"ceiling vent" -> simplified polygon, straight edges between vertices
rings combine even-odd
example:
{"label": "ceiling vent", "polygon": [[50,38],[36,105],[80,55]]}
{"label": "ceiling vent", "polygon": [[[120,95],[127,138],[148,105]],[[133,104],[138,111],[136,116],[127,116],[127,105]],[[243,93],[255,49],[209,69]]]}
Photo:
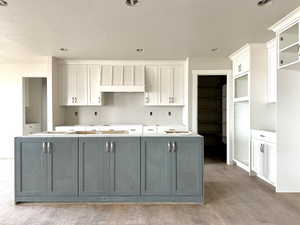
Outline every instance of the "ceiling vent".
{"label": "ceiling vent", "polygon": [[126,0],[126,5],[131,7],[136,6],[139,2],[139,0]]}
{"label": "ceiling vent", "polygon": [[264,6],[271,3],[273,1],[271,0],[259,0],[257,4],[259,7]]}
{"label": "ceiling vent", "polygon": [[4,0],[0,0],[0,6],[7,6],[9,4]]}

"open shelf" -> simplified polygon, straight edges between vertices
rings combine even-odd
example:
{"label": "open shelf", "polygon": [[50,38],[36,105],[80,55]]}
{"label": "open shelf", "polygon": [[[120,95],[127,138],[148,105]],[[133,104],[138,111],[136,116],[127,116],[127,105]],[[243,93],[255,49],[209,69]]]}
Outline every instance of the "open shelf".
{"label": "open shelf", "polygon": [[247,95],[246,97],[234,98],[233,102],[234,100],[234,103],[242,102],[246,102],[249,101],[249,97]]}
{"label": "open shelf", "polygon": [[298,42],[299,42],[299,25],[297,22],[296,24],[287,29],[283,32],[280,34],[279,41],[279,47],[280,51],[285,49],[292,45],[293,45]]}
{"label": "open shelf", "polygon": [[299,42],[298,41],[282,49],[280,49],[280,52],[289,51],[290,47],[292,50],[293,47],[298,46],[299,46]]}
{"label": "open shelf", "polygon": [[286,48],[279,53],[280,54],[279,59],[279,63],[280,67],[282,67],[286,65],[293,64],[295,62],[299,61],[299,47],[300,47],[298,43],[297,44],[290,46],[287,48]]}
{"label": "open shelf", "polygon": [[288,64],[287,64],[280,66],[279,65],[279,69],[295,70],[300,70],[300,59],[299,59],[295,61]]}

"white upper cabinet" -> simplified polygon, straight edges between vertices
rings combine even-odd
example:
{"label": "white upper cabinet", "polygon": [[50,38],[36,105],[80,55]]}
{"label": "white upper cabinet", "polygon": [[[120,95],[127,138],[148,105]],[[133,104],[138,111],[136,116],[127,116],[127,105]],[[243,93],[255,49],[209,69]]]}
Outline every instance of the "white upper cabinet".
{"label": "white upper cabinet", "polygon": [[277,54],[276,39],[273,39],[267,43],[268,51],[268,79],[267,86],[268,84],[267,91],[267,101],[270,103],[276,103],[277,101],[277,58]]}
{"label": "white upper cabinet", "polygon": [[100,91],[105,92],[144,92],[145,88],[145,65],[102,65],[100,73],[101,74],[100,83]]}
{"label": "white upper cabinet", "polygon": [[100,89],[101,75],[101,66],[99,65],[89,65],[88,76],[88,105],[102,105],[103,103],[103,95]]}
{"label": "white upper cabinet", "polygon": [[61,65],[60,70],[60,104],[63,105],[87,105],[88,103],[88,92],[87,65],[75,65],[71,64],[73,65]]}
{"label": "white upper cabinet", "polygon": [[154,105],[179,106],[184,105],[184,92],[183,94],[184,86],[184,75],[183,66],[179,65],[173,66],[146,66],[146,80],[145,101],[145,105]]}

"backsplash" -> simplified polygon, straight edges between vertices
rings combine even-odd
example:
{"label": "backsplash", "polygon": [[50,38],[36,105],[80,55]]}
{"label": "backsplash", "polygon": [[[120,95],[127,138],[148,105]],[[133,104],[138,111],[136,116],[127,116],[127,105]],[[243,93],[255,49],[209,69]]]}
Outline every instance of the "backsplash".
{"label": "backsplash", "polygon": [[157,124],[164,125],[171,125],[182,124],[182,107],[144,106],[144,93],[104,93],[104,106],[88,106],[66,107],[65,114],[65,125],[86,125],[109,124],[140,124],[153,125]]}

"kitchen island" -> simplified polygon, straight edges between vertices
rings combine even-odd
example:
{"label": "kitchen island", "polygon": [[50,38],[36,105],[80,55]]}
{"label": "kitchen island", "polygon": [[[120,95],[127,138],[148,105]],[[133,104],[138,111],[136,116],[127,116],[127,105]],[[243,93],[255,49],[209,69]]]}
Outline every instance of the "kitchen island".
{"label": "kitchen island", "polygon": [[154,135],[114,135],[92,134],[46,134],[42,135],[15,137],[15,203],[26,202],[190,202],[203,203],[203,169],[204,165],[203,148],[203,137],[198,135],[182,135],[178,134]]}

